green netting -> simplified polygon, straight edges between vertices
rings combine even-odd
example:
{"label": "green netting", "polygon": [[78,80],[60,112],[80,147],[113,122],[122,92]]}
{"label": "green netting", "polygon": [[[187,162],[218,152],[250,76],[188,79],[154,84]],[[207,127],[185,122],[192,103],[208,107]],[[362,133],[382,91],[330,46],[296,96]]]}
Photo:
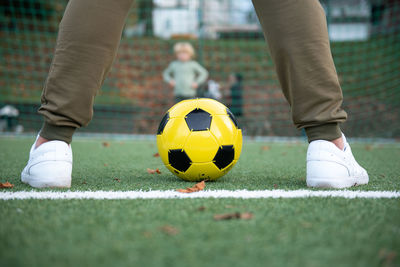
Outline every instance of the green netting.
{"label": "green netting", "polygon": [[[211,79],[220,85],[221,102],[231,106],[232,101],[229,78],[232,73],[239,74],[243,79],[243,113],[239,120],[248,135],[265,135],[296,136],[302,134],[292,126],[289,108],[281,92],[270,56],[250,1],[240,0],[195,0],[181,1],[143,0],[134,2],[129,14],[117,58],[96,101],[94,118],[91,124],[81,131],[120,133],[155,133],[163,113],[175,102],[172,89],[163,82],[161,73],[174,58],[172,47],[177,41],[184,40],[191,42],[196,49],[198,61],[209,71]],[[366,137],[400,137],[400,2],[395,0],[326,0],[321,1],[326,11],[333,54],[345,97],[344,106],[350,118],[342,127],[353,136]],[[43,120],[36,112],[40,102],[40,95],[51,61],[57,35],[57,28],[67,1],[25,0],[6,0],[0,2],[1,65],[0,70],[0,108],[9,103],[20,111],[18,122],[8,122],[10,126],[21,124],[25,131],[38,131]],[[206,86],[199,89],[200,96],[204,94]],[[11,130],[5,126],[1,130]]]}

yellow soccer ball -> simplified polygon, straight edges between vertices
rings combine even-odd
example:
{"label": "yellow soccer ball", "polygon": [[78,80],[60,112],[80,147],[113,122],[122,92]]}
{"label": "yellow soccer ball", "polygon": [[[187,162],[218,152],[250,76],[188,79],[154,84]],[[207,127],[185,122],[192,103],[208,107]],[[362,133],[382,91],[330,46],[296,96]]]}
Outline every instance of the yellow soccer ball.
{"label": "yellow soccer ball", "polygon": [[240,157],[242,146],[242,133],[235,118],[228,108],[216,100],[202,98],[182,101],[173,106],[166,114],[163,118],[159,126],[157,134],[157,145],[160,156],[165,165],[172,173],[185,180],[192,181],[211,180],[215,180],[226,174],[236,163]]}

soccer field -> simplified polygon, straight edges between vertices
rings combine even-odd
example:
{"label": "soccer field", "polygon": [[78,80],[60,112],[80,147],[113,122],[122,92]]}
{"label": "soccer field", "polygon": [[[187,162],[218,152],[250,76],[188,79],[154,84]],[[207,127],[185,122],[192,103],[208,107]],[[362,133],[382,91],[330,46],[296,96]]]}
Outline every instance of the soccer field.
{"label": "soccer field", "polygon": [[[351,199],[339,197],[257,198],[251,199],[229,198],[159,199],[119,199],[109,200],[87,199],[42,199],[0,200],[2,206],[0,229],[0,266],[122,266],[309,266],[400,266],[400,198],[394,198],[359,198]],[[162,164],[160,158],[152,156],[158,151],[154,140],[105,140],[98,138],[86,139],[78,138],[73,142],[74,162],[72,191],[130,191],[173,190],[193,186],[171,174]],[[230,173],[216,182],[207,182],[205,190],[266,190],[295,192],[305,188],[305,156],[307,145],[301,142],[281,143],[269,143],[245,141],[242,156]],[[355,143],[351,148],[361,165],[365,166],[371,176],[369,185],[349,189],[350,193],[357,191],[400,191],[400,144]],[[0,189],[0,195],[11,192],[31,191],[30,187],[20,183],[19,174],[26,162],[32,139],[25,138],[0,137],[0,182],[8,181],[15,185],[12,189]],[[215,220],[214,216],[228,213],[252,213],[252,217],[247,219]],[[34,192],[64,192],[69,190],[45,189]],[[149,174],[146,169],[161,169],[161,174]]]}

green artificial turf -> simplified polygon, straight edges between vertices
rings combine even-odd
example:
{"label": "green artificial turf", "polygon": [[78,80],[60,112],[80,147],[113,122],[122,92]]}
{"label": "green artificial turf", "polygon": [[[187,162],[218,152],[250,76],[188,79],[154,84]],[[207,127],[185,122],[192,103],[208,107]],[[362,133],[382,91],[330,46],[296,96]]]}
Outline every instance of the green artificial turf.
{"label": "green artificial turf", "polygon": [[[1,201],[0,226],[0,266],[245,266],[400,266],[400,199],[301,198],[297,199],[182,199],[160,200],[23,200]],[[115,141],[96,139],[88,140],[78,139],[73,142],[74,165],[72,190],[128,190],[173,189],[186,187],[194,184],[179,180],[163,167],[160,159],[153,156],[157,149],[153,141]],[[245,142],[242,156],[237,166],[227,175],[216,182],[207,183],[207,189],[305,189],[305,160],[306,144],[262,143]],[[370,173],[370,184],[350,190],[400,190],[400,150],[399,145],[353,144],[353,151],[358,160]],[[10,181],[16,186],[12,189],[0,189],[0,192],[11,191],[32,190],[19,181],[19,172],[24,167],[32,139],[10,138],[0,138],[0,182]],[[213,215],[232,212],[250,212],[255,216],[249,220],[214,221]],[[162,175],[147,174],[146,168],[160,168]]]}
{"label": "green artificial turf", "polygon": [[[192,184],[181,180],[169,172],[164,166],[160,158],[152,156],[157,152],[155,141],[115,141],[96,139],[78,139],[73,142],[74,164],[72,186],[71,190],[158,190],[175,189],[181,187],[186,187]],[[208,189],[247,189],[251,190],[270,189],[305,189],[305,162],[307,143],[264,143],[248,141],[244,143],[242,154],[238,163],[228,174],[217,181],[206,184]],[[370,185],[353,188],[352,190],[400,190],[400,148],[399,144],[378,145],[374,144],[354,144],[352,147],[355,155],[361,165],[365,166],[370,176]],[[33,139],[9,138],[0,138],[0,181],[9,181],[15,185],[13,191],[30,190],[32,189],[20,182],[20,172],[25,166]],[[163,174],[147,174],[147,168],[154,169],[159,168]],[[106,142],[107,146],[102,145]]]}
{"label": "green artificial turf", "polygon": [[[399,256],[400,242],[400,200],[338,199],[285,199],[243,200],[234,199],[138,200],[57,200],[33,201],[29,200],[0,202],[2,206],[2,215],[0,227],[0,266],[211,266],[394,266],[400,264]],[[250,220],[215,221],[212,215],[224,212],[253,212],[254,218]],[[199,207],[205,207],[204,211],[199,211]]]}

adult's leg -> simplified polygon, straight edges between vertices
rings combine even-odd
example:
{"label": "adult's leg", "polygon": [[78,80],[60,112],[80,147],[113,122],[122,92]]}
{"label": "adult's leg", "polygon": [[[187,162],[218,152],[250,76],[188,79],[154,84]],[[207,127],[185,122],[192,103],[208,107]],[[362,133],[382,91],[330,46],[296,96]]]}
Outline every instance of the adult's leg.
{"label": "adult's leg", "polygon": [[330,47],[325,14],[318,0],[252,0],[268,43],[272,58],[275,64],[279,80],[284,94],[291,107],[292,117],[294,123],[297,128],[305,128],[309,141],[318,140],[326,140],[330,141],[340,138],[342,134],[338,123],[344,122],[347,117],[346,112],[341,107],[343,96],[332,57]]}
{"label": "adult's leg", "polygon": [[55,53],[48,77],[42,95],[42,105],[38,112],[45,117],[45,122],[38,138],[30,151],[30,156],[27,164],[21,173],[21,181],[35,187],[62,187],[67,188],[71,186],[72,161],[72,153],[71,146],[67,144],[71,142],[75,129],[88,124],[92,117],[93,111],[93,103],[95,95],[101,86],[116,54],[126,16],[129,10],[132,0],[70,0],[60,25]]}
{"label": "adult's leg", "polygon": [[74,132],[77,128],[88,125],[92,117],[94,97],[102,85],[116,54],[125,20],[133,0],[70,0],[68,4],[59,27],[59,32],[54,57],[43,91],[39,113],[45,117],[45,122],[39,136],[48,140],[58,140],[70,143]]}
{"label": "adult's leg", "polygon": [[340,129],[339,124],[347,119],[347,115],[341,108],[343,96],[331,54],[325,14],[318,0],[253,0],[259,18],[269,45],[272,57],[275,63],[279,79],[285,96],[291,107],[294,124],[299,128],[305,128],[310,143],[307,153],[307,185],[313,187],[344,188],[362,184],[367,184],[369,180],[367,172],[357,163],[352,154],[351,149]]}

